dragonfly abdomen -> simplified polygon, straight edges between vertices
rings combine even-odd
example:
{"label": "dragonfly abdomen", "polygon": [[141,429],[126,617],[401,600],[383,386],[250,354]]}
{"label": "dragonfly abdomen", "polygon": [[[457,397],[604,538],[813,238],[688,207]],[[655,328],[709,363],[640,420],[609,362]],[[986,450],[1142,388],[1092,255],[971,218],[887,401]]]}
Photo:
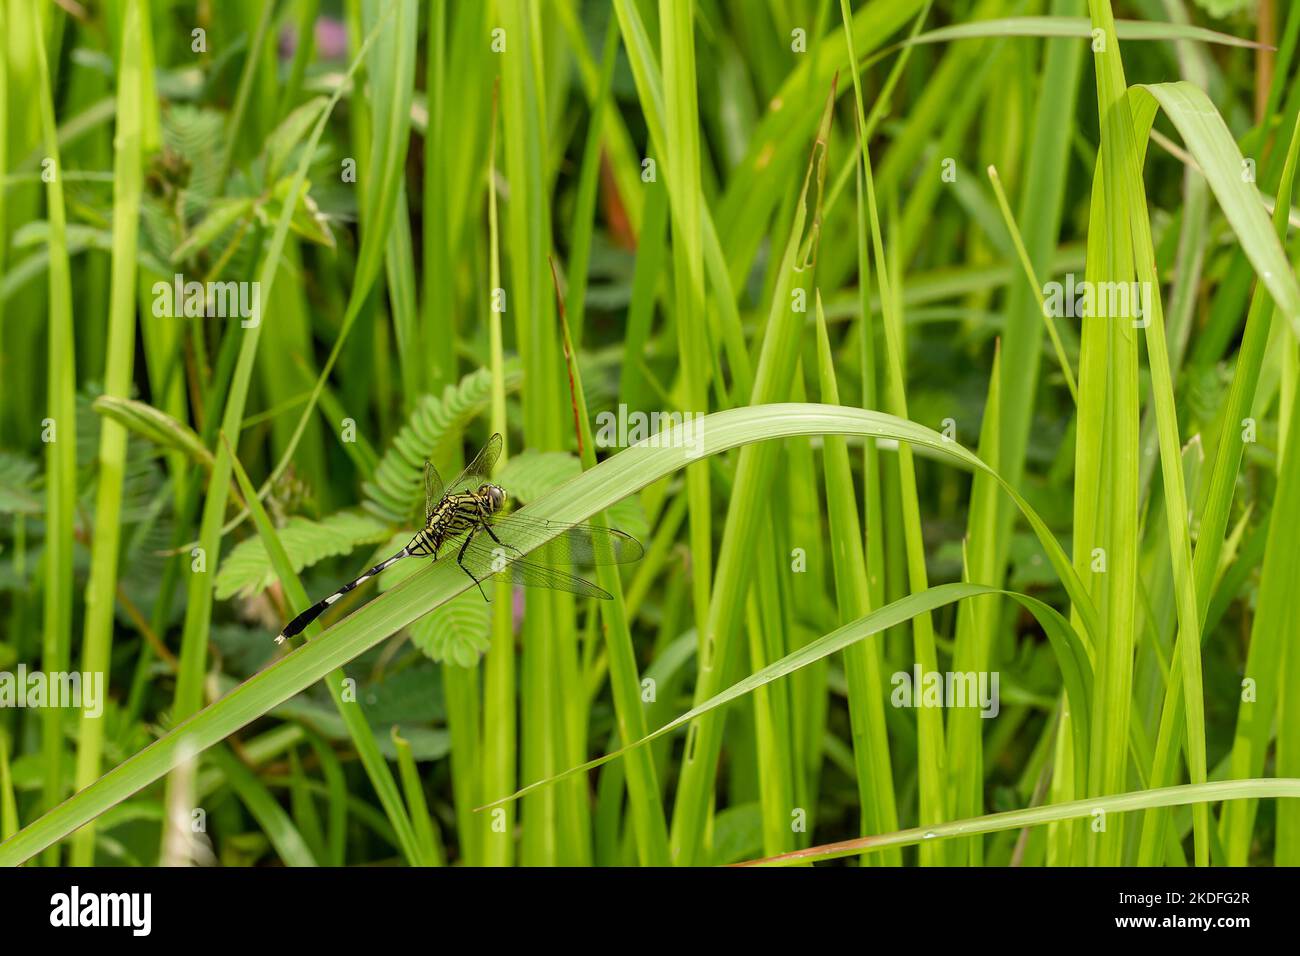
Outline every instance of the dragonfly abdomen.
{"label": "dragonfly abdomen", "polygon": [[412,553],[408,547],[368,570],[300,614],[287,624],[281,633],[276,639],[276,643],[281,643],[287,638],[295,636],[344,595],[401,559]]}

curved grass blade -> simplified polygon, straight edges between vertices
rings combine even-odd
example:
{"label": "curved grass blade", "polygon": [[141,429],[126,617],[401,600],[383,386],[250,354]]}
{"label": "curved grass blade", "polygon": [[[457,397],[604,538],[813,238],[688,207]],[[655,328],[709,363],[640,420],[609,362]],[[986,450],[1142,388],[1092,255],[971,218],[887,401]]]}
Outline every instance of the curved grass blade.
{"label": "curved grass blade", "polygon": [[[134,364],[137,257],[139,221],[144,174],[142,157],[143,69],[141,61],[142,32],[148,28],[142,2],[135,0],[126,6],[119,74],[113,201],[113,248],[111,260],[109,338],[105,369],[105,399],[125,401],[129,398]],[[122,524],[122,502],[127,456],[127,429],[110,417],[101,428],[98,453],[99,477],[97,486],[90,580],[87,589],[82,668],[85,673],[109,673],[112,650]],[[100,776],[105,734],[105,716],[81,715],[74,786],[79,790]],[[69,863],[74,866],[93,866],[95,854],[94,829],[89,827],[74,839]]]}
{"label": "curved grass blade", "polygon": [[[1040,16],[999,18],[959,24],[928,31],[884,51],[881,55],[908,45],[937,43],[965,39],[1003,37],[1092,38],[1094,28],[1087,17]],[[1123,20],[1115,20],[1115,29],[1120,40],[1145,41],[1193,41],[1251,49],[1272,49],[1267,45],[1245,38],[1181,23]]]}
{"label": "curved grass blade", "polygon": [[1300,779],[1266,778],[1185,785],[1134,792],[1003,812],[972,819],[951,822],[931,827],[916,828],[811,848],[779,857],[752,861],[748,865],[771,865],[804,864],[896,847],[919,844],[928,840],[995,832],[1066,820],[1088,818],[1098,809],[1108,814],[1155,808],[1203,804],[1219,801],[1256,800],[1266,798],[1300,798]]}
{"label": "curved grass blade", "polygon": [[[53,97],[42,18],[36,6],[28,11],[32,30],[29,41],[36,54],[39,116],[46,152],[57,173],[49,178],[46,190],[49,222],[49,322],[47,387],[48,415],[57,430],[46,446],[46,552],[41,663],[47,672],[65,671],[70,663],[74,577],[73,557],[76,501],[76,374],[72,290],[61,157],[58,150]],[[46,708],[42,716],[45,804],[52,807],[64,791],[64,718],[58,708]],[[57,851],[51,851],[49,862],[57,862]]]}
{"label": "curved grass blade", "polygon": [[[634,748],[648,743],[757,689],[869,637],[964,598],[999,593],[1016,601],[1037,618],[1050,640],[1063,676],[1071,706],[1086,714],[1087,703],[1091,699],[1092,677],[1085,653],[1072,627],[1060,613],[1037,599],[1018,593],[974,584],[954,583],[934,587],[920,593],[909,595],[813,641],[724,690],[642,738],[606,755],[520,789],[510,796],[485,805],[482,809],[491,808],[600,765]],[[1087,746],[1088,732],[1086,718],[1073,721],[1076,746]]]}
{"label": "curved grass blade", "polygon": [[1185,80],[1168,83],[1141,85],[1134,88],[1139,99],[1146,93],[1156,101],[1180,133],[1188,150],[1199,165],[1247,257],[1272,296],[1277,308],[1300,339],[1300,287],[1275,230],[1271,228],[1258,188],[1243,177],[1244,158],[1222,116],[1204,91]]}

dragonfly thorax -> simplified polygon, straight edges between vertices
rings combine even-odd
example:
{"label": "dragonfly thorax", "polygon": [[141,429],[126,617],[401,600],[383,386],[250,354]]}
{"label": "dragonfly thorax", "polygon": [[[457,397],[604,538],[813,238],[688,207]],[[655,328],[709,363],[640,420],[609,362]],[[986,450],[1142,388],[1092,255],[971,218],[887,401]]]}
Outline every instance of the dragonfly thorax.
{"label": "dragonfly thorax", "polygon": [[504,506],[507,497],[505,491],[497,485],[485,482],[472,491],[446,494],[430,510],[425,525],[409,543],[406,550],[410,554],[436,556],[443,545],[450,541],[476,532],[487,526],[488,520]]}

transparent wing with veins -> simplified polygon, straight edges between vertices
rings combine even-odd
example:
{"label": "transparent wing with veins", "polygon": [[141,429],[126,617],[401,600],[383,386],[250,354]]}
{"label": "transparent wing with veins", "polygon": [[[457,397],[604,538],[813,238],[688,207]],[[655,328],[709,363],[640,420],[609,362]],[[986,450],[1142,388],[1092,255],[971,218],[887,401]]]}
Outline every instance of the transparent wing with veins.
{"label": "transparent wing with veins", "polygon": [[589,597],[610,599],[608,592],[591,582],[559,569],[554,566],[592,566],[628,563],[640,559],[644,550],[640,542],[626,533],[613,529],[532,518],[522,514],[512,514],[494,518],[471,535],[467,545],[463,539],[457,543],[455,554],[459,563],[478,581],[498,573],[517,584],[563,591]]}
{"label": "transparent wing with veins", "polygon": [[475,487],[489,478],[502,449],[503,442],[500,434],[494,434],[470,463],[449,485],[444,486],[439,474],[430,460],[425,460],[425,490],[426,494],[425,515],[426,521],[440,500],[447,495],[459,492],[468,487]]}

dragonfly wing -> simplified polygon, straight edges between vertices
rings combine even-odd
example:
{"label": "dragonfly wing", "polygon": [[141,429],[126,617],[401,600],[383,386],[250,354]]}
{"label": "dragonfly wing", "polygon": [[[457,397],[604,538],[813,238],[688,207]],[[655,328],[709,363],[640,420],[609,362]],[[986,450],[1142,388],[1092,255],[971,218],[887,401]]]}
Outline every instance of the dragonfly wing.
{"label": "dragonfly wing", "polygon": [[579,596],[610,600],[609,593],[591,582],[567,573],[517,556],[505,542],[498,544],[482,531],[474,534],[459,562],[476,578],[481,580],[499,573],[515,584],[568,592]]}
{"label": "dragonfly wing", "polygon": [[489,478],[502,449],[503,443],[501,434],[494,434],[470,463],[443,491],[443,495],[455,493],[462,490],[467,486],[476,485]]}
{"label": "dragonfly wing", "polygon": [[424,474],[426,498],[425,509],[425,516],[426,522],[431,515],[435,506],[442,496],[444,486],[440,476],[432,462],[426,458]]}
{"label": "dragonfly wing", "polygon": [[593,566],[634,562],[642,557],[644,549],[637,539],[619,530],[589,525],[565,523],[533,518],[521,512],[493,518],[490,523],[493,531],[503,543],[525,553],[539,546],[547,564],[558,564],[570,566]]}

